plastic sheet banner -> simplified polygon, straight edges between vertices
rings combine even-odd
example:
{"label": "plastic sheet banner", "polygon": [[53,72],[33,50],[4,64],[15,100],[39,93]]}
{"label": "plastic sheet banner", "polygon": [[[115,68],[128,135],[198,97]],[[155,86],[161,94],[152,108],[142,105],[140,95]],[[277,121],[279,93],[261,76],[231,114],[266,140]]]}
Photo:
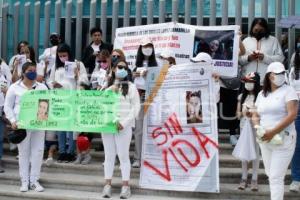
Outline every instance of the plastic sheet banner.
{"label": "plastic sheet banner", "polygon": [[148,37],[154,45],[158,63],[160,63],[159,55],[163,52],[167,52],[175,58],[177,64],[180,64],[190,62],[191,58],[196,56],[198,53],[203,52],[210,54],[214,61],[214,70],[222,76],[231,77],[236,77],[238,70],[239,35],[239,31],[240,27],[236,25],[224,26],[195,26],[171,22],[169,23],[153,24],[149,25],[118,28],[116,31],[116,37],[114,41],[114,49],[122,49],[126,55],[126,60],[133,69],[134,69],[137,52],[142,39]]}
{"label": "plastic sheet banner", "polygon": [[18,126],[25,129],[42,130],[67,131],[105,133],[116,133],[117,131],[116,123],[117,119],[117,114],[119,103],[119,95],[111,91],[81,90],[33,90],[24,94],[21,99],[21,105]]}
{"label": "plastic sheet banner", "polygon": [[147,89],[146,104],[144,123],[142,153],[142,161],[140,179],[140,186],[144,188],[162,190],[205,192],[219,193],[219,148],[218,143],[217,120],[216,98],[214,81],[212,75],[211,65],[202,63],[188,63],[170,67],[166,75],[163,79],[159,79],[161,72],[160,68],[152,67],[148,69],[147,78]]}

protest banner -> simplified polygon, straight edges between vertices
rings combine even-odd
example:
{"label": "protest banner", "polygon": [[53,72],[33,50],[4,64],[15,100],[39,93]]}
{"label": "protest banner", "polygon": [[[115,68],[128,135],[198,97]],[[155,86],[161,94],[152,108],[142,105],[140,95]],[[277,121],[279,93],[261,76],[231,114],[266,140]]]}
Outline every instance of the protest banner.
{"label": "protest banner", "polygon": [[144,120],[142,160],[140,179],[140,186],[143,188],[165,190],[204,192],[219,192],[219,162],[217,124],[217,113],[214,86],[211,76],[212,76],[211,65],[206,63],[188,63],[170,67],[165,77],[161,79],[162,83],[158,83],[158,77],[164,77],[161,74],[162,69],[158,68],[148,68],[147,81],[146,112]]}
{"label": "protest banner", "polygon": [[160,55],[160,53],[167,51],[172,53],[175,59],[177,64],[185,63],[190,61],[190,58],[195,57],[200,52],[205,52],[211,55],[214,61],[214,70],[222,76],[229,77],[236,77],[238,70],[239,33],[239,26],[235,25],[227,26],[196,26],[171,22],[169,23],[155,24],[140,26],[118,28],[116,31],[116,37],[114,43],[114,48],[123,50],[130,67],[134,68],[137,52],[140,43],[143,38],[148,37],[150,38],[154,45],[156,55]]}
{"label": "protest banner", "polygon": [[18,125],[20,128],[38,130],[68,131],[104,133],[116,133],[117,131],[116,125],[119,102],[119,94],[109,91],[85,90],[33,90],[24,94],[21,99],[21,105]]}

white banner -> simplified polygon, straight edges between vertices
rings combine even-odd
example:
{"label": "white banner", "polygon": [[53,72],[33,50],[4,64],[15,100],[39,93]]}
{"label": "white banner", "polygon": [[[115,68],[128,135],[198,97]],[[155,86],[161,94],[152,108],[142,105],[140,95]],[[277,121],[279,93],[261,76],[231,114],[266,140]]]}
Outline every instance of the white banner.
{"label": "white banner", "polygon": [[168,23],[156,24],[149,25],[119,28],[116,31],[116,37],[114,43],[114,49],[121,49],[125,52],[126,60],[132,68],[134,68],[137,51],[141,40],[145,37],[149,37],[154,44],[156,56],[164,51],[168,51],[172,53],[176,60],[177,64],[180,64],[189,62],[191,58],[196,56],[200,52],[205,52],[210,54],[214,60],[214,70],[222,76],[233,77],[237,77],[239,43],[239,26],[235,25],[231,26],[194,26],[177,23],[172,22]]}
{"label": "white banner", "polygon": [[163,79],[159,74],[159,68],[149,68],[147,76],[147,87],[146,91],[152,91],[150,99],[148,93],[145,105],[150,105],[145,115],[144,122],[142,160],[140,179],[140,186],[143,188],[166,190],[208,192],[219,192],[219,165],[216,103],[213,82],[211,76],[211,66],[203,63],[190,63],[170,67],[167,74]]}

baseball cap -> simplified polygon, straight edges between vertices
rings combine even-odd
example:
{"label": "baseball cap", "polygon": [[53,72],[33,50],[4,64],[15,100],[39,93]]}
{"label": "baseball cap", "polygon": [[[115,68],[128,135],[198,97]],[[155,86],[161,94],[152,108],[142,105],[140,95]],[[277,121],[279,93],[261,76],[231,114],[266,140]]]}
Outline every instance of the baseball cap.
{"label": "baseball cap", "polygon": [[196,57],[191,58],[191,61],[194,62],[202,62],[213,63],[213,61],[210,55],[204,52],[199,52],[201,53],[198,53]]}
{"label": "baseball cap", "polygon": [[266,73],[272,72],[276,74],[281,73],[285,71],[285,69],[284,65],[280,62],[273,62],[270,64],[269,65],[267,69],[267,72]]}

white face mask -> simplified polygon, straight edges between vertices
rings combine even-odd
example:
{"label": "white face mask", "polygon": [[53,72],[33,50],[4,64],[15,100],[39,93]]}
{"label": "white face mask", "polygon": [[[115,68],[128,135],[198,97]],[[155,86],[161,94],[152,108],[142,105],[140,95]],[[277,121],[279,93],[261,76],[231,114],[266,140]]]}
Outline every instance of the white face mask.
{"label": "white face mask", "polygon": [[285,75],[283,74],[277,74],[273,76],[275,77],[274,78],[272,82],[273,82],[273,84],[277,85],[275,86],[280,86],[284,84],[285,82]]}
{"label": "white face mask", "polygon": [[142,47],[142,52],[145,56],[149,56],[148,57],[152,55],[153,49],[150,47],[144,47],[146,48]]}
{"label": "white face mask", "polygon": [[245,89],[248,91],[252,91],[254,88],[254,83],[250,83],[246,82],[245,85]]}

